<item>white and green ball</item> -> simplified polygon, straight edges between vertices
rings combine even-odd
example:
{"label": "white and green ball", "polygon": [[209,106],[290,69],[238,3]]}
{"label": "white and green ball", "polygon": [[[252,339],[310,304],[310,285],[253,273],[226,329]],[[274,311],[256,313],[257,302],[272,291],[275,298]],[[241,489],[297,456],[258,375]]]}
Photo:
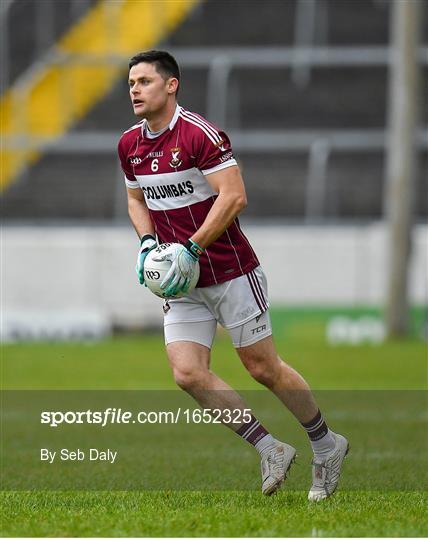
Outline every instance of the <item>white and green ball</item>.
{"label": "white and green ball", "polygon": [[182,245],[177,243],[164,243],[149,252],[144,262],[144,279],[147,286],[156,296],[163,298],[179,298],[188,295],[195,287],[199,279],[200,271],[199,262],[196,264],[195,271],[188,290],[186,293],[179,293],[172,297],[166,296],[164,291],[159,287],[168,272],[173,262],[167,260],[159,261],[153,260],[153,257],[159,256],[161,254],[173,253],[182,248]]}

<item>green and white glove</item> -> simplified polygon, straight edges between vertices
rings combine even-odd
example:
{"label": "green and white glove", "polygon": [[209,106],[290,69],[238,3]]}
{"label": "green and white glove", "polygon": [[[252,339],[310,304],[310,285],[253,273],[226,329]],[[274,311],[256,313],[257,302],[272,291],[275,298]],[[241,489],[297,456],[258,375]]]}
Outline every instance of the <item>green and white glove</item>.
{"label": "green and white glove", "polygon": [[167,297],[174,296],[181,292],[186,293],[196,270],[196,267],[200,256],[205,250],[189,238],[185,245],[180,245],[173,251],[168,251],[152,258],[155,261],[160,261],[167,260],[172,262],[171,267],[159,287],[164,290]]}
{"label": "green and white glove", "polygon": [[147,255],[151,250],[157,247],[157,243],[155,238],[151,234],[147,234],[142,236],[140,244],[140,249],[138,253],[136,267],[135,269],[139,280],[140,284],[144,284],[144,262]]}

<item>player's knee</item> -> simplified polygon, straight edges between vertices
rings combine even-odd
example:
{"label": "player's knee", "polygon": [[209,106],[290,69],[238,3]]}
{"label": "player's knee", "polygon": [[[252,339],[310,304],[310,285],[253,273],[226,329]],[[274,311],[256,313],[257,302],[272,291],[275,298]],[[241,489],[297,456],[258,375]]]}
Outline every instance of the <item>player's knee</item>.
{"label": "player's knee", "polygon": [[203,384],[206,376],[205,370],[198,368],[191,369],[183,368],[173,368],[173,373],[174,379],[176,383],[181,389],[186,390],[190,390],[199,386]]}
{"label": "player's knee", "polygon": [[270,388],[274,383],[277,376],[275,367],[270,363],[262,361],[253,360],[246,363],[246,367],[251,376],[258,382]]}

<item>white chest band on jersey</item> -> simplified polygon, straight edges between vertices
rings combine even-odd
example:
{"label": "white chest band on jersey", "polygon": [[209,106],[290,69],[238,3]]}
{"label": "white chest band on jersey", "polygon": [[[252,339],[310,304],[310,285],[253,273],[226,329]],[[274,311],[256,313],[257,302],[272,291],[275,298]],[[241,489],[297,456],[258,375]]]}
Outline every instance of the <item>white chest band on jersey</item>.
{"label": "white chest band on jersey", "polygon": [[201,202],[211,197],[216,194],[204,177],[204,176],[196,167],[190,169],[176,172],[135,176],[144,194],[148,208],[152,210],[171,210]]}

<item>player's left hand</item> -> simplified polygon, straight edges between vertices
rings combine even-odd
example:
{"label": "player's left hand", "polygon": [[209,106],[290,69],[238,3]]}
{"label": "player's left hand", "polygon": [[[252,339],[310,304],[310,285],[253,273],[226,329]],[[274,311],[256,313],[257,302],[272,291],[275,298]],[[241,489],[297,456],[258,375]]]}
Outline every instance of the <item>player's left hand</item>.
{"label": "player's left hand", "polygon": [[200,255],[204,250],[190,239],[185,245],[181,245],[172,251],[167,250],[163,253],[152,258],[156,261],[168,260],[172,262],[171,267],[159,287],[164,290],[167,297],[171,297],[176,295],[180,292],[186,293],[188,289],[196,268]]}

